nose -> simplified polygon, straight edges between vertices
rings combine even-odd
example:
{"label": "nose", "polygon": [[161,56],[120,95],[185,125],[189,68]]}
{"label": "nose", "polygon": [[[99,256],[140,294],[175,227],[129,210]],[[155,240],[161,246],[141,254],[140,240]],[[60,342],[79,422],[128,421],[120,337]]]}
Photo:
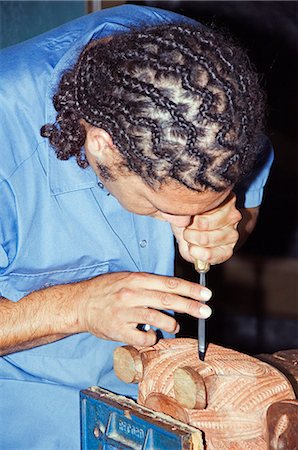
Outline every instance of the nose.
{"label": "nose", "polygon": [[178,216],[161,212],[160,215],[162,219],[168,222],[173,225],[180,227],[188,227],[186,226],[190,225],[192,216]]}

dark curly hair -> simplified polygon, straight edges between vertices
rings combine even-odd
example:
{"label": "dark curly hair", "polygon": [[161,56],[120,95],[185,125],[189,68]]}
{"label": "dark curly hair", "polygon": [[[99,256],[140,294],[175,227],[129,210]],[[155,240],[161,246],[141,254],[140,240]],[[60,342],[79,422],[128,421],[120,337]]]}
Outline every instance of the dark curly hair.
{"label": "dark curly hair", "polygon": [[[241,180],[252,168],[262,149],[259,139],[263,124],[263,95],[256,72],[252,67],[245,52],[224,35],[218,32],[204,27],[185,24],[167,24],[118,34],[107,40],[94,41],[84,48],[74,67],[63,75],[53,101],[57,113],[56,123],[44,125],[41,130],[41,136],[48,137],[59,159],[65,160],[74,155],[80,167],[87,167],[83,146],[87,135],[81,119],[92,125],[103,129],[111,135],[114,145],[122,155],[124,167],[137,174],[150,186],[174,179],[191,189],[222,191]],[[102,170],[101,176],[108,177],[110,172]]]}

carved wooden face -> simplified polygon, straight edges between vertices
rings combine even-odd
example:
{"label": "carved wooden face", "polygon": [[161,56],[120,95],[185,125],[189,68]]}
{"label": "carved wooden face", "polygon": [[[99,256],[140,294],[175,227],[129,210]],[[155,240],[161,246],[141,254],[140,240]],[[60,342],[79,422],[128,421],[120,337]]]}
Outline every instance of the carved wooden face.
{"label": "carved wooden face", "polygon": [[[204,362],[198,360],[198,348],[197,341],[192,339],[170,339],[159,341],[154,347],[134,349],[133,364],[135,372],[135,381],[139,381],[139,391],[138,402],[154,410],[166,413],[198,428],[205,432],[208,449],[242,449],[246,448],[259,450],[267,447],[264,440],[265,430],[265,416],[267,409],[272,403],[285,399],[296,398],[289,382],[278,370],[259,360],[238,352],[211,344],[209,345]],[[245,442],[245,447],[239,446],[241,442]]]}

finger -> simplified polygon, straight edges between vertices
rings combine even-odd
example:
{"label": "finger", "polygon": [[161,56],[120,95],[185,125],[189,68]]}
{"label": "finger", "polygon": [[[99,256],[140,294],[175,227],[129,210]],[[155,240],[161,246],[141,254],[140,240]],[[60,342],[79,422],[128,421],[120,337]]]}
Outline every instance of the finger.
{"label": "finger", "polygon": [[[132,323],[143,323],[163,330],[170,333],[177,333],[179,330],[179,326],[177,322],[173,316],[161,312],[161,311],[149,308],[137,307],[132,310],[130,315]],[[127,320],[130,321],[130,317],[127,317]]]}
{"label": "finger", "polygon": [[146,346],[152,346],[156,343],[157,339],[157,335],[155,330],[151,329],[148,332],[142,331],[136,328],[137,324],[131,324],[131,326],[127,328],[123,334],[121,341],[129,345],[145,347]]}
{"label": "finger", "polygon": [[224,227],[232,225],[238,224],[242,217],[240,211],[236,209],[234,199],[228,203],[224,204],[213,210],[201,215],[194,216],[192,224],[188,228],[192,229],[196,229],[200,231],[204,231],[213,230]]}
{"label": "finger", "polygon": [[239,235],[236,229],[230,226],[219,230],[208,231],[200,232],[196,230],[186,229],[184,233],[184,237],[186,241],[190,244],[196,245],[204,247],[212,247],[220,245],[225,245],[234,244],[238,241]]}
{"label": "finger", "polygon": [[211,298],[212,292],[207,288],[195,283],[175,277],[170,277],[145,273],[131,273],[126,281],[126,287],[120,289],[119,293],[130,298],[135,289],[145,289],[151,291],[159,291],[165,293],[171,293],[197,300],[207,301]]}
{"label": "finger", "polygon": [[207,215],[195,216],[192,225],[187,228],[193,229],[197,229],[199,231],[204,231],[215,230],[224,227],[237,225],[242,217],[240,212],[236,209],[232,210],[219,210],[215,211],[211,214]]}
{"label": "finger", "polygon": [[212,265],[219,264],[228,260],[233,254],[234,244],[230,245],[220,246],[210,248],[195,246],[191,246],[190,251],[191,256],[195,259],[204,261],[208,261]]}
{"label": "finger", "polygon": [[[133,293],[129,304],[136,309],[140,307],[146,308],[142,317],[138,317],[132,316],[133,312],[131,307],[127,312],[130,316],[129,321],[136,321],[139,323],[148,323],[155,326],[160,326],[159,322],[153,323],[153,320],[158,320],[155,310],[172,310],[181,313],[185,313],[197,318],[206,318],[210,316],[212,311],[210,307],[197,301],[174,294],[167,293],[159,291],[146,291],[145,294],[141,290]],[[150,318],[146,320],[146,314],[148,314]]]}

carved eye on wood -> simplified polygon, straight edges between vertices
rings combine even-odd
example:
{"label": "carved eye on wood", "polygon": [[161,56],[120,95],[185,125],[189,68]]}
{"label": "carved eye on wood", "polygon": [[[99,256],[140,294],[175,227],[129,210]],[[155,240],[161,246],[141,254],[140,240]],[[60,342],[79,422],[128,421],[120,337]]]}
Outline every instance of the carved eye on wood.
{"label": "carved eye on wood", "polygon": [[207,393],[205,383],[203,377],[196,371],[193,368],[185,366],[187,367],[178,368],[174,373],[174,389],[175,397],[178,403],[183,407],[191,409],[202,409],[206,408],[207,404]]}
{"label": "carved eye on wood", "polygon": [[127,383],[137,383],[142,380],[143,374],[143,366],[140,354],[136,348],[132,346],[123,346],[115,349],[114,354],[114,370],[118,378]]}

